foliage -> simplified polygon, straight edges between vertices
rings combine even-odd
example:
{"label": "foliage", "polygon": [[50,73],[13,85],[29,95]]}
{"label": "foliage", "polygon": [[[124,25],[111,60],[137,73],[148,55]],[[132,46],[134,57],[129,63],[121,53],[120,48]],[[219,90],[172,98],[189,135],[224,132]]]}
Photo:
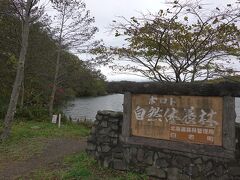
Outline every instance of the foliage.
{"label": "foliage", "polygon": [[[206,79],[223,75],[234,73],[233,69],[226,66],[231,60],[232,56],[239,57],[240,47],[239,43],[240,31],[239,27],[240,13],[239,5],[226,5],[226,7],[217,8],[210,11],[207,10],[206,5],[203,5],[198,2],[192,3],[192,1],[184,4],[178,1],[174,1],[166,11],[161,10],[156,14],[143,15],[139,18],[133,17],[129,20],[123,17],[123,22],[118,22],[114,21],[112,27],[115,32],[116,37],[120,36],[125,38],[126,44],[124,47],[112,47],[107,49],[112,59],[117,57],[120,61],[117,65],[113,66],[114,69],[123,72],[127,72],[143,76],[155,81],[173,81],[177,82],[186,81],[193,81],[201,79]],[[101,47],[97,53],[105,52],[107,48]]]}
{"label": "foliage", "polygon": [[53,20],[52,27],[54,34],[54,39],[56,39],[59,49],[69,49],[72,51],[80,53],[88,53],[90,49],[95,47],[101,42],[93,40],[95,34],[98,30],[98,28],[92,25],[95,21],[94,17],[91,18],[90,11],[86,9],[86,4],[81,0],[64,0],[66,1],[58,0],[51,0],[53,9],[56,10],[56,14]]}
{"label": "foliage", "polygon": [[[38,108],[40,113],[45,117],[45,112],[47,108],[51,91],[53,77],[54,77],[56,52],[58,48],[54,39],[52,31],[48,28],[48,24],[40,22],[36,22],[30,26],[28,51],[26,57],[24,79],[24,92],[21,92],[20,96],[24,101],[22,110],[18,105],[17,114],[18,118],[22,115],[29,118],[35,118],[39,119],[41,115],[35,115]],[[91,66],[87,65],[76,56],[66,50],[63,50],[62,55],[62,63],[60,67],[59,82],[57,88],[56,99],[55,104],[57,105],[62,103],[66,100],[78,96],[82,96],[101,95],[105,93],[105,77]],[[1,70],[0,79],[0,119],[2,119],[6,112],[15,75],[20,50],[21,28],[21,23],[19,19],[11,14],[0,14],[0,72]],[[0,8],[0,12],[4,12],[2,5]],[[9,6],[3,7],[8,11]]]}
{"label": "foliage", "polygon": [[37,106],[25,106],[27,107],[19,108],[19,109],[16,113],[16,119],[22,119],[26,121],[32,121],[30,120],[39,121],[47,121],[51,118],[49,118],[47,109],[43,107]]}

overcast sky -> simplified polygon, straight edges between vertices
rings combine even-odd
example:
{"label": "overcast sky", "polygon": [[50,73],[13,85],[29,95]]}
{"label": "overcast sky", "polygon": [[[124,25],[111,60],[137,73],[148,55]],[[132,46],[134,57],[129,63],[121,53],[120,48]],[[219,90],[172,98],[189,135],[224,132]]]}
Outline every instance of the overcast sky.
{"label": "overcast sky", "polygon": [[[116,45],[120,45],[124,43],[119,39],[114,37],[114,35],[109,32],[109,27],[113,20],[117,20],[119,16],[123,16],[127,18],[131,18],[133,16],[139,16],[139,12],[145,12],[149,11],[153,13],[158,11],[163,8],[164,8],[165,4],[164,5],[165,0],[85,0],[87,7],[90,11],[91,15],[95,17],[96,22],[95,25],[99,28],[99,32],[96,37],[98,39],[103,39],[105,44],[113,46]],[[108,81],[117,80],[141,80],[143,79],[135,76],[124,75],[117,74],[113,72],[106,66],[101,68],[102,73],[107,76]]]}
{"label": "overcast sky", "polygon": [[[117,20],[119,16],[123,16],[128,19],[134,16],[140,16],[140,12],[147,13],[147,12],[156,13],[161,9],[167,8],[165,2],[174,1],[172,0],[84,0],[86,4],[88,10],[90,10],[90,14],[95,17],[95,25],[100,29],[96,36],[96,39],[102,39],[105,44],[113,46],[124,44],[120,39],[114,37],[114,35],[109,33],[109,27],[113,20]],[[117,80],[134,80],[138,81],[143,79],[135,76],[125,75],[120,75],[113,72],[106,66],[101,68],[101,72],[106,76],[108,81]],[[227,4],[236,2],[236,0],[202,0],[201,2],[208,5],[213,7],[217,6],[221,8],[223,6]]]}
{"label": "overcast sky", "polygon": [[[166,8],[165,3],[170,0],[85,0],[87,7],[90,11],[91,15],[95,17],[96,22],[95,25],[100,29],[96,37],[98,39],[103,39],[105,44],[113,46],[116,45],[121,45],[123,42],[119,39],[115,38],[113,34],[110,34],[109,30],[109,26],[113,20],[116,20],[118,16],[123,16],[127,18],[131,18],[133,16],[140,16],[139,12],[143,12],[147,13],[148,12],[155,13],[162,9]],[[144,79],[134,76],[120,74],[120,75],[113,72],[106,66],[101,68],[102,73],[107,76],[107,79],[111,81],[114,80],[135,80],[139,81]],[[235,2],[235,0],[205,0],[201,2],[209,5],[214,7],[216,6],[221,7],[227,4]]]}

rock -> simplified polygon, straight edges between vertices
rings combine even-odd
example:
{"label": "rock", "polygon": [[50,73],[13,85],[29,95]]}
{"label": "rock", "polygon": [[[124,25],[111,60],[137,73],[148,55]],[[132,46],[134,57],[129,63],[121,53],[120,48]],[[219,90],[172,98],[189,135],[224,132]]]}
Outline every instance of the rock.
{"label": "rock", "polygon": [[99,115],[108,116],[116,118],[116,117],[120,118],[124,115],[123,114],[122,112],[117,112],[108,110],[104,110],[102,111],[98,111],[97,114]]}
{"label": "rock", "polygon": [[111,141],[110,137],[109,137],[105,135],[98,135],[100,136],[96,136],[98,137],[96,138],[98,143],[102,144],[103,143],[110,143]]}
{"label": "rock", "polygon": [[102,121],[100,126],[106,128],[108,127],[108,125],[107,121]]}
{"label": "rock", "polygon": [[181,173],[180,175],[180,170],[177,168],[168,168],[167,171],[167,179],[170,180],[176,180],[180,179]]}
{"label": "rock", "polygon": [[164,170],[160,169],[159,169],[156,167],[151,166],[146,169],[146,173],[148,176],[152,176],[160,178],[166,178],[166,172]]}
{"label": "rock", "polygon": [[109,152],[111,149],[111,147],[107,144],[103,145],[102,146],[102,152]]}
{"label": "rock", "polygon": [[177,162],[179,167],[189,166],[191,163],[191,159],[187,157],[183,156],[177,156],[176,158],[176,162]]}
{"label": "rock", "polygon": [[110,132],[110,128],[101,128],[103,129],[99,130],[99,134],[104,135],[106,135]]}
{"label": "rock", "polygon": [[240,167],[239,166],[235,166],[233,167],[229,167],[229,174],[233,176],[240,176]]}
{"label": "rock", "polygon": [[156,166],[159,168],[165,168],[169,166],[169,163],[164,159],[158,159],[156,162]]}
{"label": "rock", "polygon": [[137,148],[134,147],[130,147],[130,152],[131,160],[132,162],[137,163]]}
{"label": "rock", "polygon": [[99,114],[97,114],[96,117],[96,121],[94,121],[94,125],[95,123],[98,124],[97,120],[98,121],[101,121],[103,118],[103,116]]}
{"label": "rock", "polygon": [[109,121],[115,124],[119,122],[119,119],[117,118],[110,118]]}
{"label": "rock", "polygon": [[227,174],[225,176],[224,174],[221,178],[221,180],[227,180],[232,179],[234,178],[230,178]]}
{"label": "rock", "polygon": [[124,149],[123,153],[124,155],[124,159],[125,159],[127,163],[129,163],[131,158],[130,154],[130,150],[127,148],[128,149]]}
{"label": "rock", "polygon": [[113,152],[117,153],[121,153],[123,149],[122,148],[121,146],[117,146],[113,148],[112,151]]}
{"label": "rock", "polygon": [[213,163],[210,161],[208,161],[204,170],[205,172],[209,172],[212,171],[213,167]]}
{"label": "rock", "polygon": [[137,160],[141,162],[144,160],[144,151],[142,149],[138,149],[137,156]]}
{"label": "rock", "polygon": [[196,158],[198,159],[194,160],[194,164],[202,164],[203,162],[201,158]]}
{"label": "rock", "polygon": [[224,167],[221,165],[218,166],[214,169],[216,169],[215,172],[216,176],[220,177],[221,176],[224,174]]}
{"label": "rock", "polygon": [[213,175],[212,174],[209,178],[208,176],[208,180],[219,180],[219,177],[217,177]]}
{"label": "rock", "polygon": [[144,160],[145,163],[149,165],[152,165],[153,163],[153,157],[154,153],[152,151],[148,151],[145,155]]}
{"label": "rock", "polygon": [[127,168],[126,163],[121,160],[114,160],[113,163],[113,168],[119,170],[127,170]]}
{"label": "rock", "polygon": [[102,152],[102,150],[101,146],[97,146],[97,150],[98,152]]}
{"label": "rock", "polygon": [[130,152],[131,156],[136,156],[137,154],[137,148],[133,147],[130,147]]}
{"label": "rock", "polygon": [[[114,112],[109,115],[114,118],[119,118],[120,119],[121,117],[121,120],[123,116],[123,112]],[[119,121],[119,120],[118,119],[118,121]]]}
{"label": "rock", "polygon": [[119,153],[112,153],[113,158],[120,159],[124,158],[123,157],[123,153],[121,152],[117,152]]}
{"label": "rock", "polygon": [[109,135],[110,137],[114,138],[118,138],[120,136],[118,134],[112,131]]}
{"label": "rock", "polygon": [[118,130],[119,128],[119,126],[117,125],[112,125],[111,128],[113,130]]}
{"label": "rock", "polygon": [[173,157],[172,156],[166,153],[160,152],[158,152],[158,157],[161,158],[165,158],[169,159]]}
{"label": "rock", "polygon": [[111,138],[111,142],[113,145],[117,145],[118,143],[118,138]]}
{"label": "rock", "polygon": [[159,157],[158,158],[158,153],[156,152],[155,151],[153,159],[154,163],[155,165],[157,161]]}
{"label": "rock", "polygon": [[109,168],[110,166],[110,164],[112,160],[110,157],[106,157],[108,158],[105,158],[103,162],[103,166],[106,168]]}
{"label": "rock", "polygon": [[191,170],[192,172],[191,173],[193,177],[195,177],[199,176],[199,170],[197,166],[195,166],[197,165],[193,166]]}

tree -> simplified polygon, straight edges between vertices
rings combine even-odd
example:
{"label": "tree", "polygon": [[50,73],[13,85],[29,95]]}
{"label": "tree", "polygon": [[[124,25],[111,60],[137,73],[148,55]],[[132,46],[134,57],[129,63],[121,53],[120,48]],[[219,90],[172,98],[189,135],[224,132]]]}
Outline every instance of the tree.
{"label": "tree", "polygon": [[3,141],[9,136],[13,121],[15,112],[21,87],[21,85],[23,81],[24,73],[25,57],[27,52],[29,31],[30,24],[37,20],[42,13],[43,11],[42,6],[41,8],[37,7],[39,0],[12,0],[10,4],[16,16],[20,18],[22,23],[21,48],[18,62],[16,75],[14,83],[8,108],[7,113],[4,120],[4,128],[2,133],[0,137],[0,141]]}
{"label": "tree", "polygon": [[[153,14],[147,15],[142,14],[142,18],[137,18],[133,17],[129,20],[123,17],[123,22],[119,23],[115,21],[112,27],[115,32],[115,36],[119,36],[124,37],[127,45],[119,48],[117,47],[108,48],[108,52],[111,56],[120,60],[119,65],[112,66],[114,69],[123,72],[128,72],[149,78],[154,81],[173,81],[177,82],[201,80],[207,80],[213,77],[233,73],[232,68],[227,68],[228,60],[229,57],[238,56],[240,51],[239,44],[240,31],[239,27],[240,11],[239,7],[229,4],[224,7],[214,9],[209,12],[204,6],[199,3],[190,3],[182,4],[175,0],[166,11],[160,10],[158,14],[154,15]],[[124,59],[124,64],[120,61]],[[106,51],[106,48],[101,51]]]}
{"label": "tree", "polygon": [[94,18],[90,16],[90,11],[86,10],[86,6],[84,2],[80,0],[64,0],[66,1],[58,0],[52,0],[53,8],[57,11],[57,15],[53,24],[56,33],[55,38],[56,39],[58,48],[56,62],[55,73],[53,83],[52,92],[50,97],[49,108],[49,112],[50,116],[52,115],[54,102],[56,91],[59,81],[59,71],[61,60],[62,51],[65,49],[70,49],[74,52],[81,53],[86,53],[92,48],[100,43],[97,41],[93,41],[94,34],[96,33],[98,29],[90,24],[94,23]]}

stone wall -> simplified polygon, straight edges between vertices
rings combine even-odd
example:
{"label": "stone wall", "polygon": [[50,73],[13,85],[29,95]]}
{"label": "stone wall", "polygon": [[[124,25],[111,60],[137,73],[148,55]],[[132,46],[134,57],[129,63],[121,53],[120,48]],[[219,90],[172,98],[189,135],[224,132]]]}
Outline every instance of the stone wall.
{"label": "stone wall", "polygon": [[127,144],[122,142],[120,138],[122,127],[122,120],[123,116],[121,112],[105,111],[98,111],[95,122],[88,140],[87,152],[95,158],[102,166],[119,170],[127,170],[146,174],[154,179],[184,180],[188,179],[205,180],[207,179],[216,180],[240,179],[240,160],[238,159],[229,161],[225,159],[202,156],[195,154],[173,151],[167,149],[160,149],[144,146]]}

